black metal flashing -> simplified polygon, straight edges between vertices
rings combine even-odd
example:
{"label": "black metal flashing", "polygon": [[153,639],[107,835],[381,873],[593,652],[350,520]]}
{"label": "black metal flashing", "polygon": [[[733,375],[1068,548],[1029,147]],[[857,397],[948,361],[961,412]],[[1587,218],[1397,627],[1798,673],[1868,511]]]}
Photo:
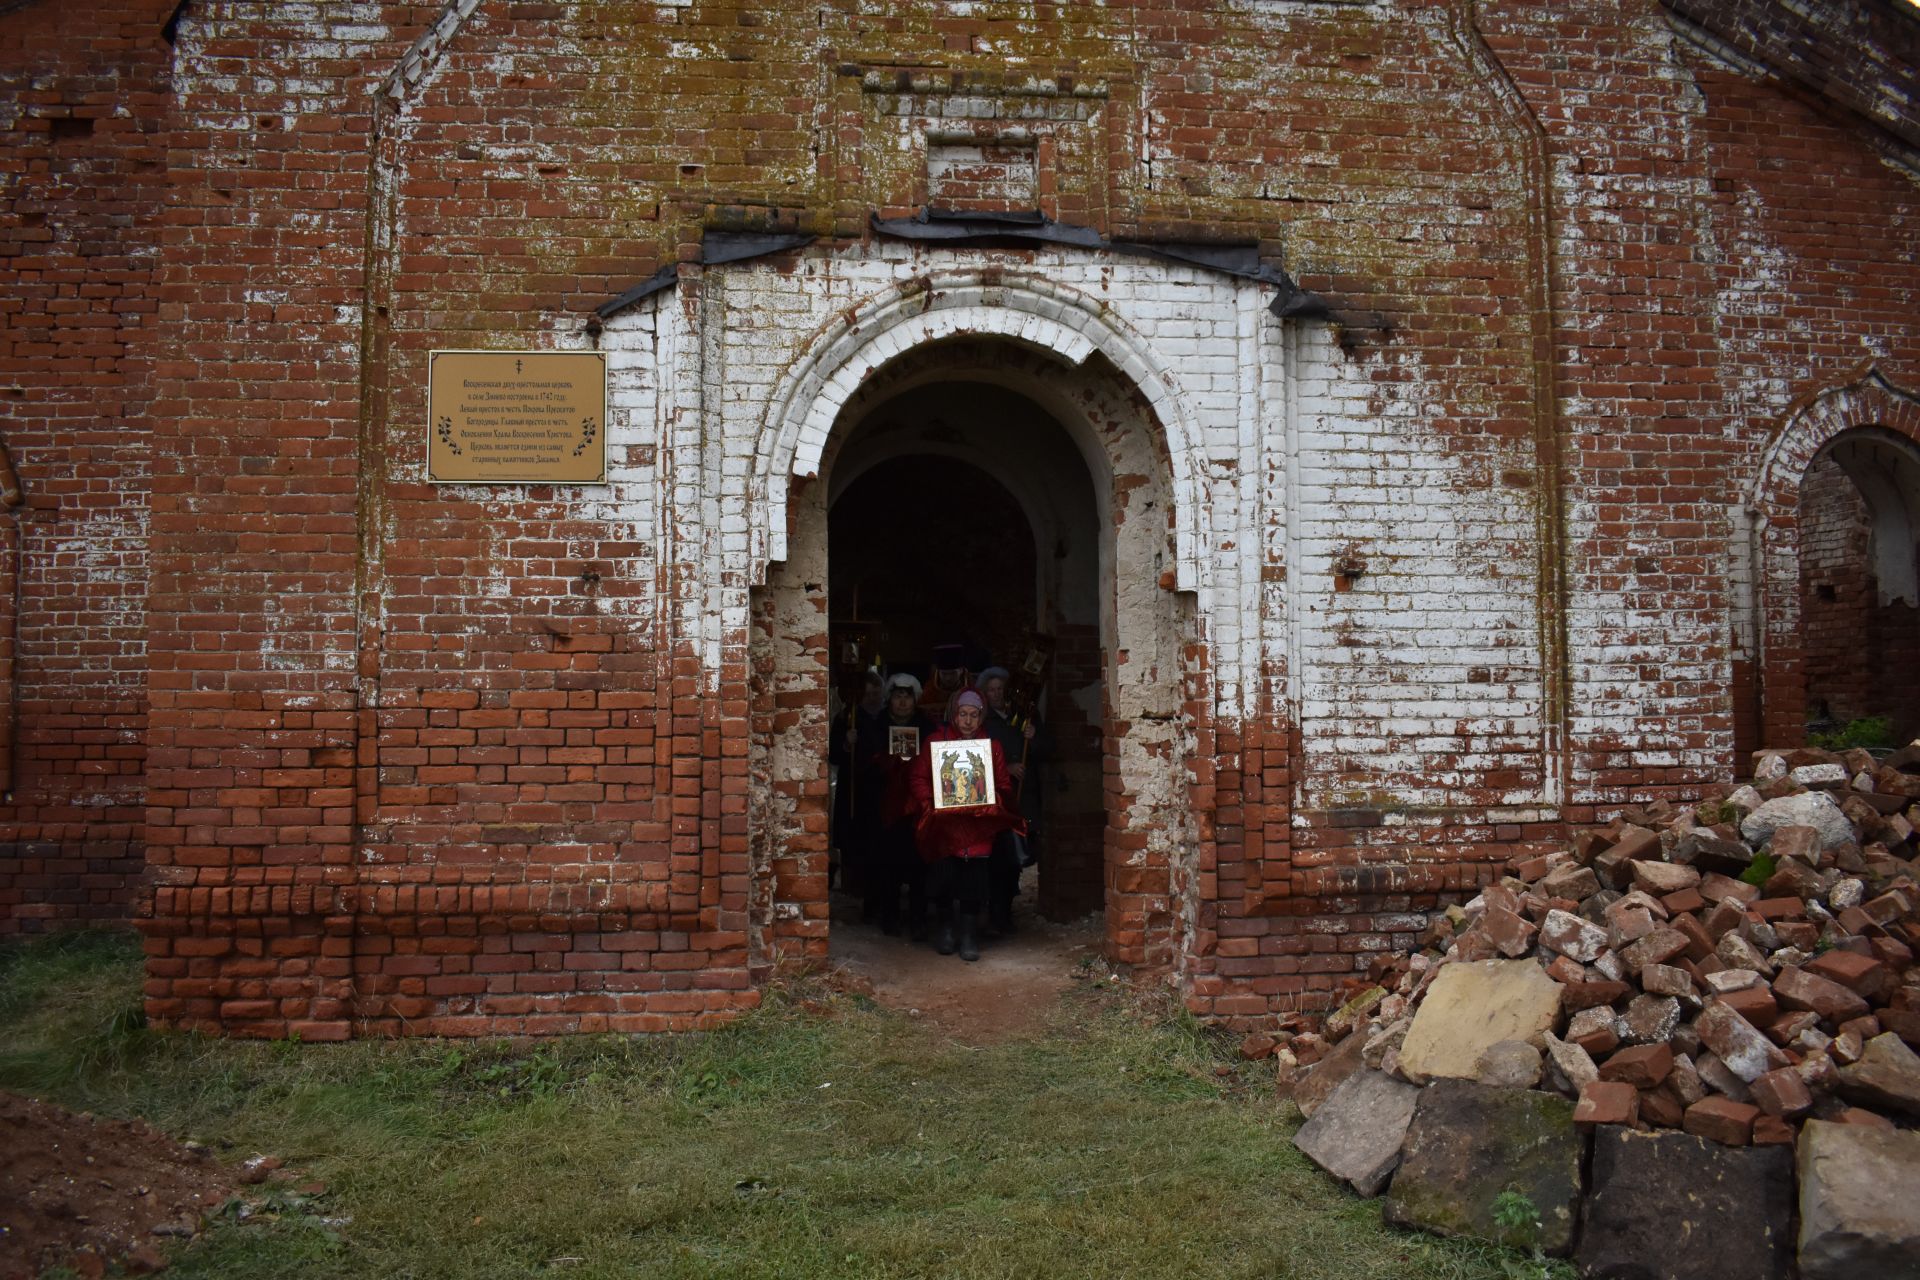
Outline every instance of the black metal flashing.
{"label": "black metal flashing", "polygon": [[[956,247],[994,247],[1052,244],[1169,261],[1272,286],[1277,293],[1267,308],[1277,317],[1348,323],[1325,297],[1300,287],[1286,272],[1261,260],[1256,246],[1170,241],[1109,240],[1093,228],[1057,222],[1038,212],[982,212],[928,209],[913,217],[889,219],[869,216],[873,232],[891,238]],[[716,231],[703,233],[699,263],[717,265],[753,259],[806,246],[817,237],[807,234]],[[643,282],[595,308],[593,316],[603,322],[676,284],[681,264],[671,262]]]}
{"label": "black metal flashing", "polygon": [[[811,235],[716,231],[703,233],[699,261],[701,265],[718,265],[770,255],[805,246],[817,238]],[[679,278],[680,263],[666,264],[646,280],[594,309],[594,318],[604,321],[673,286]]]}
{"label": "black metal flashing", "polygon": [[941,243],[958,247],[1001,247],[1012,244],[1060,244],[1089,249],[1103,249],[1111,247],[1095,229],[1054,222],[1037,213],[959,213],[925,209],[913,218],[883,219],[870,215],[870,225],[877,234],[904,240]]}
{"label": "black metal flashing", "polygon": [[679,277],[679,263],[669,263],[661,268],[645,281],[595,308],[593,315],[603,321],[674,285]]}
{"label": "black metal flashing", "polygon": [[708,231],[703,234],[700,261],[703,265],[716,265],[755,258],[802,247],[812,242],[816,237],[806,234],[715,231]]}
{"label": "black metal flashing", "polygon": [[1287,273],[1261,260],[1255,245],[1229,245],[1171,241],[1109,240],[1092,228],[1056,222],[1038,213],[979,213],[928,209],[911,218],[869,219],[874,233],[894,238],[955,246],[994,247],[1023,244],[1059,244],[1174,262],[1274,286],[1279,292],[1268,308],[1277,318],[1340,319],[1326,298],[1303,289]]}

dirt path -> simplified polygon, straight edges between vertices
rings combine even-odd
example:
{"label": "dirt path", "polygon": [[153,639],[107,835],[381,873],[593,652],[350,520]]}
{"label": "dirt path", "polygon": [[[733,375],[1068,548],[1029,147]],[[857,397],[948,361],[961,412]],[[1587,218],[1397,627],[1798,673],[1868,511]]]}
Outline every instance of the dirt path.
{"label": "dirt path", "polygon": [[1049,923],[1033,913],[1030,889],[1016,906],[1017,932],[1010,938],[983,941],[980,961],[970,963],[936,953],[931,944],[885,935],[877,927],[861,923],[858,902],[836,894],[833,901],[832,962],[871,983],[875,999],[887,1007],[925,1019],[963,1040],[977,1042],[1014,1038],[1039,1030],[1060,993],[1070,985],[1075,968],[1087,957],[1098,957],[1101,932],[1098,916],[1068,926]]}

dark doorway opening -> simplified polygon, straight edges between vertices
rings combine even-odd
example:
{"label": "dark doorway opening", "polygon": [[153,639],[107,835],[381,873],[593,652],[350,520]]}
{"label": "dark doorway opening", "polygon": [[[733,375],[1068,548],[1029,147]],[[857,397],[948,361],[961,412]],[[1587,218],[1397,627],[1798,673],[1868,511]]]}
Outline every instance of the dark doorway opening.
{"label": "dark doorway opening", "polygon": [[913,455],[885,460],[864,473],[835,501],[830,516],[830,596],[837,630],[843,635],[857,625],[871,630],[871,652],[891,671],[905,671],[923,680],[931,679],[930,656],[934,645],[953,643],[965,648],[971,671],[1001,660],[1036,627],[1034,534],[1025,512],[1001,484],[981,468],[954,458]]}
{"label": "dark doorway opening", "polygon": [[1842,433],[1815,460],[1802,482],[1800,511],[1800,611],[1808,732],[1811,739],[1846,746],[1895,746],[1920,733],[1920,545],[1920,463],[1909,445],[1888,433],[1868,428]]}
{"label": "dark doorway opening", "polygon": [[[845,701],[858,693],[842,659],[857,649],[862,662],[931,682],[935,645],[961,645],[969,673],[1000,665],[1018,673],[1037,648],[1050,655],[1043,676],[1017,678],[1042,729],[1024,784],[1039,791],[1033,847],[1039,863],[1025,871],[1017,917],[1033,913],[1052,921],[1078,920],[1101,910],[1104,891],[1103,675],[1099,597],[1100,511],[1088,466],[1066,429],[1032,400],[989,382],[926,383],[884,400],[853,421],[834,462],[828,520],[829,652],[837,657],[835,734],[851,723]],[[842,892],[834,897],[833,924],[860,924],[859,898]],[[851,806],[837,806],[835,841],[841,846]],[[835,787],[850,781],[842,768]]]}

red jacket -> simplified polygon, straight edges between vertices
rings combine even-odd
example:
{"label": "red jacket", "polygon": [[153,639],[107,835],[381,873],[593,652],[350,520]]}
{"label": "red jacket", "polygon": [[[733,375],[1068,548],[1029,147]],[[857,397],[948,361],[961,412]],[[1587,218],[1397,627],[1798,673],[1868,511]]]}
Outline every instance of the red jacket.
{"label": "red jacket", "polygon": [[[932,751],[924,748],[909,777],[918,814],[916,830],[918,847],[923,859],[932,863],[946,857],[977,858],[989,856],[998,833],[1009,830],[1025,833],[1025,822],[1010,804],[1010,780],[1001,747],[981,734],[970,740],[982,742],[991,748],[995,803],[992,807],[937,811],[933,807],[934,772]],[[927,738],[927,744],[965,740],[951,725],[944,725]]]}

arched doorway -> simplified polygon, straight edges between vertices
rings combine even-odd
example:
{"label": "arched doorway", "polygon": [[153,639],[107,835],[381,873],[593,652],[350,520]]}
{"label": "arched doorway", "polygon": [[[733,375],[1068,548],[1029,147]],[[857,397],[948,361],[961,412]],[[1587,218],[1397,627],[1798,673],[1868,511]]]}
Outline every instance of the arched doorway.
{"label": "arched doorway", "polygon": [[[871,495],[901,481],[928,483],[945,468],[1010,522],[1023,516],[1032,550],[998,553],[996,572],[1021,572],[1030,554],[1032,587],[1014,593],[1015,603],[1055,645],[1043,712],[1057,741],[1036,907],[1056,919],[1102,913],[1105,954],[1114,962],[1170,967],[1197,911],[1197,821],[1191,798],[1194,725],[1184,714],[1205,678],[1191,597],[1177,590],[1173,481],[1164,432],[1134,382],[1099,354],[1081,350],[1077,364],[1030,342],[966,334],[921,342],[868,373],[837,411],[821,448],[817,478],[796,479],[787,495],[782,553],[754,598],[750,644],[753,733],[749,825],[761,936],[770,960],[824,959],[829,927],[827,743],[835,660],[832,623],[854,616],[834,592],[854,589],[838,564],[835,526],[878,528]],[[924,608],[907,610],[898,635],[913,649],[951,623]],[[929,538],[951,537],[952,521],[925,519],[903,542],[925,556]],[[898,664],[924,667],[930,655],[910,652]],[[1003,647],[1013,637],[983,632],[982,644]],[[872,588],[862,586],[861,612],[874,611]],[[877,570],[884,555],[857,554]]]}
{"label": "arched doorway", "polygon": [[1040,859],[1026,877],[1035,907],[1052,921],[1074,920],[1102,909],[1101,662],[1098,582],[1100,529],[1092,477],[1066,430],[1042,407],[1016,391],[989,382],[939,380],[904,390],[845,423],[829,487],[830,601],[834,655],[851,653],[848,641],[892,670],[930,679],[934,645],[958,645],[970,671],[1005,666],[1042,727],[1021,796],[1036,825],[1031,849]]}
{"label": "arched doorway", "polygon": [[1920,449],[1889,432],[1868,426],[1843,432],[1818,453],[1800,485],[1800,604],[1809,737],[1845,745],[1895,746],[1920,733]]}
{"label": "arched doorway", "polygon": [[1842,730],[1855,721],[1886,717],[1886,736],[1899,743],[1920,732],[1920,399],[1869,368],[1855,381],[1814,395],[1783,425],[1766,450],[1746,514],[1751,536],[1752,591],[1741,592],[1751,613],[1735,632],[1735,685],[1739,684],[1741,652],[1757,654],[1757,733],[1736,735],[1735,751],[1800,744],[1814,731]]}

